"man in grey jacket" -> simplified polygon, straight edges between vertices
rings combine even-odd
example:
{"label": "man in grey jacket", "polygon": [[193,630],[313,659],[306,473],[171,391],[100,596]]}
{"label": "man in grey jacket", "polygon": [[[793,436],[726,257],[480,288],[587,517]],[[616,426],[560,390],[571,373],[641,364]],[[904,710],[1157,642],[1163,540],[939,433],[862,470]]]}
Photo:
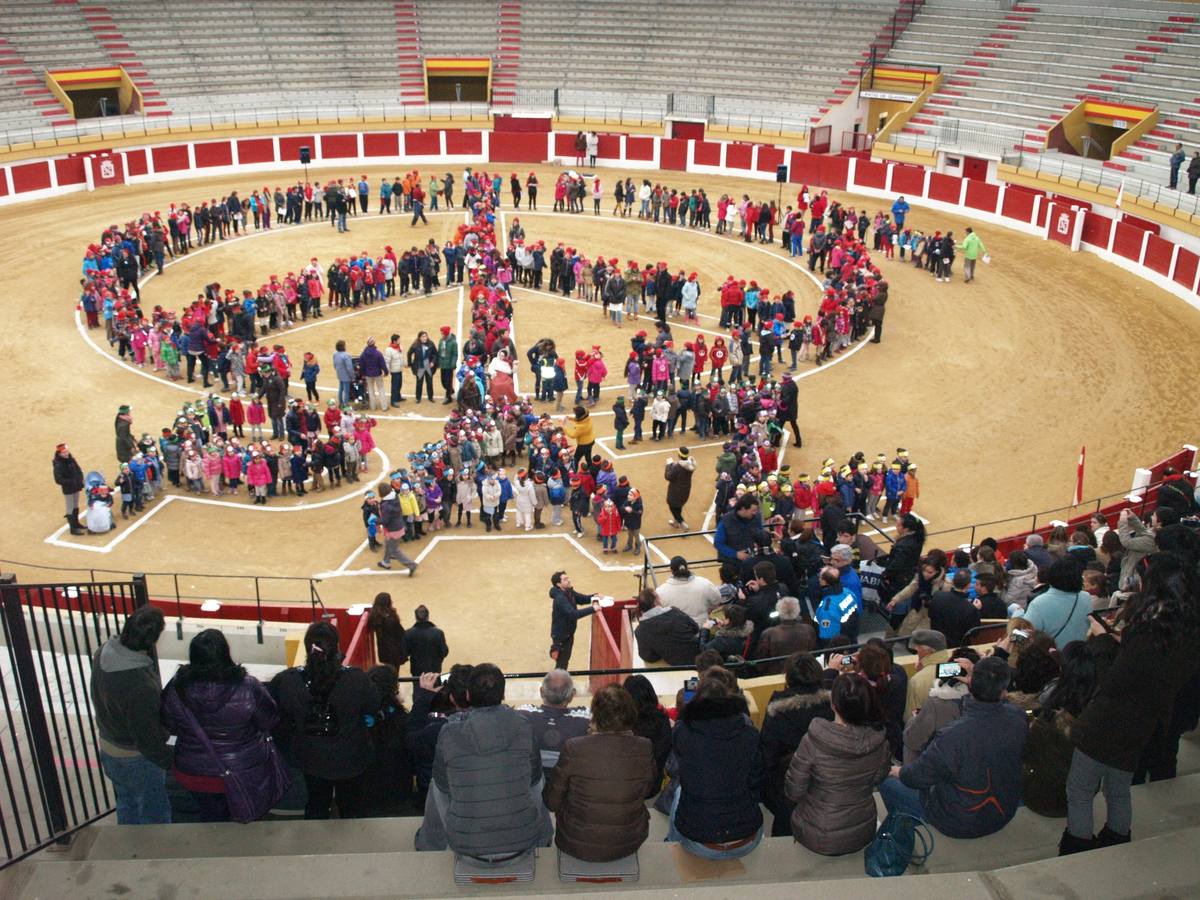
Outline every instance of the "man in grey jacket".
{"label": "man in grey jacket", "polygon": [[449,719],[438,736],[433,766],[433,775],[422,824],[414,840],[418,851],[451,849],[462,855],[493,862],[515,858],[537,846],[549,846],[554,829],[541,799],[543,777],[540,752],[534,745],[530,722],[513,708],[503,705],[505,680],[497,666],[486,663],[475,666],[467,680],[470,709]]}
{"label": "man in grey jacket", "polygon": [[165,772],[173,766],[173,748],[166,743],[170,735],[160,722],[159,711],[162,686],[157,664],[151,653],[164,627],[164,614],[155,607],[145,606],[138,609],[127,619],[119,637],[112,637],[99,649],[92,660],[91,697],[99,736],[100,760],[103,771],[115,787],[117,824],[166,824],[171,822],[171,813],[165,786]]}

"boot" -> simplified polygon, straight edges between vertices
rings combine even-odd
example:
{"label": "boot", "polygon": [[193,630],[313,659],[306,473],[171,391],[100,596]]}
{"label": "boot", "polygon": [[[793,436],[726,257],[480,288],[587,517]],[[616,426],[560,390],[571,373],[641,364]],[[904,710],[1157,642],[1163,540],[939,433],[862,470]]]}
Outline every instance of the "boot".
{"label": "boot", "polygon": [[71,535],[83,535],[87,533],[85,529],[80,527],[78,519],[78,510],[76,509],[64,516],[68,523]]}
{"label": "boot", "polygon": [[1106,824],[1102,830],[1095,838],[1094,846],[1100,848],[1119,845],[1131,842],[1131,834],[1121,834],[1114,831]]}
{"label": "boot", "polygon": [[1071,834],[1068,830],[1064,829],[1059,844],[1059,856],[1064,856],[1097,848],[1097,838],[1085,839],[1080,839]]}

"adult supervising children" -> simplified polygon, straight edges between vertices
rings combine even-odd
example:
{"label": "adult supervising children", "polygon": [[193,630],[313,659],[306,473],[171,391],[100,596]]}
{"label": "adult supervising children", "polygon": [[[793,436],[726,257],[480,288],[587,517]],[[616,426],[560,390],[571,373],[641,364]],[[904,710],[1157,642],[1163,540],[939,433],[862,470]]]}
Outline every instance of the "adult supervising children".
{"label": "adult supervising children", "polygon": [[957,246],[964,256],[964,282],[969,283],[974,280],[977,262],[980,256],[987,256],[987,251],[982,241],[972,228],[967,227],[963,243]]}

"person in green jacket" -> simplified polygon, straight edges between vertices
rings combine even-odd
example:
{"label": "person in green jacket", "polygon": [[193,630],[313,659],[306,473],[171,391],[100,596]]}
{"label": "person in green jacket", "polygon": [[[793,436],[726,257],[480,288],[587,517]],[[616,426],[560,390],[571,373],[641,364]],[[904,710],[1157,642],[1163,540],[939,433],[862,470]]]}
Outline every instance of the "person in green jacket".
{"label": "person in green jacket", "polygon": [[454,374],[458,360],[458,348],[456,336],[452,332],[449,326],[442,326],[440,339],[437,348],[437,365],[439,369],[441,384],[445,392],[444,405],[452,403],[454,391]]}
{"label": "person in green jacket", "polygon": [[987,250],[979,237],[969,226],[966,230],[966,235],[962,244],[957,247],[964,255],[964,268],[965,282],[969,283],[974,279],[977,259],[982,255],[987,255]]}

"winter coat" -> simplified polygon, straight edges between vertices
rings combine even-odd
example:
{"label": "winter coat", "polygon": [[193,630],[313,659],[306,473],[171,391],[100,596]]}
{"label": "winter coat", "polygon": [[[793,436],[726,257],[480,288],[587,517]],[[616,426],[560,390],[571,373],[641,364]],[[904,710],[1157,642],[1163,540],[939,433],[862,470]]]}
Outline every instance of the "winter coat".
{"label": "winter coat", "polygon": [[981,619],[979,610],[975,608],[967,593],[951,589],[933,594],[929,605],[930,626],[933,630],[942,632],[948,647],[960,646],[967,632],[980,624]]}
{"label": "winter coat", "polygon": [[1031,560],[1024,569],[1013,568],[1008,571],[1008,580],[1005,586],[1002,597],[1006,607],[1015,603],[1023,609],[1028,605],[1030,595],[1036,585],[1037,579],[1037,568]]}
{"label": "winter coat", "polygon": [[255,487],[269,484],[272,480],[269,466],[264,459],[260,458],[251,462],[247,470],[247,481],[249,485]]}
{"label": "winter coat", "polygon": [[602,733],[573,738],[565,743],[542,794],[546,805],[556,815],[555,846],[569,855],[591,862],[608,862],[633,854],[648,837],[649,816],[644,798],[659,783],[651,741],[628,733]]}
{"label": "winter coat", "polygon": [[638,654],[646,663],[664,661],[669,665],[691,665],[699,651],[699,628],[696,622],[681,610],[668,606],[658,606],[643,614],[635,632]]}
{"label": "winter coat", "polygon": [[961,715],[968,692],[967,683],[955,681],[947,685],[935,684],[917,714],[908,721],[903,731],[903,761],[905,765],[913,763],[939,732]]}
{"label": "winter coat", "polygon": [[1022,786],[1024,803],[1031,811],[1046,817],[1061,818],[1067,815],[1066,785],[1073,754],[1072,735],[1075,719],[1068,711],[1060,709],[1052,712],[1048,711],[1032,721],[1022,754]]}
{"label": "winter coat", "polygon": [[161,723],[159,714],[161,685],[157,664],[148,654],[126,648],[114,635],[93,655],[90,687],[93,715],[99,734],[100,747],[110,753],[115,750],[125,755],[138,754],[162,769],[171,769],[175,750],[167,744],[169,732]]}
{"label": "winter coat", "polygon": [[177,737],[175,749],[175,767],[183,774],[218,777],[223,773],[187,719],[189,711],[212,745],[224,768],[242,775],[245,783],[253,789],[264,784],[271,753],[267,738],[280,720],[276,704],[264,686],[253,677],[248,675],[236,682],[195,681],[180,691],[174,679],[163,692],[161,717],[164,725]]}
{"label": "winter coat", "polygon": [[[1073,640],[1081,640],[1086,637],[1088,629],[1088,617],[1092,610],[1092,600],[1086,592],[1070,593],[1052,587],[1029,601],[1023,615],[1035,628],[1050,635],[1060,650]],[[951,638],[947,635],[947,642],[951,643]]]}
{"label": "winter coat", "polygon": [[470,709],[460,718],[455,716],[442,727],[437,743],[433,767],[433,782],[446,795],[447,807],[444,824],[450,848],[458,853],[476,857],[524,852],[538,844],[542,833],[541,813],[529,790],[542,779],[541,757],[533,742],[530,723],[520,713],[504,704]]}
{"label": "winter coat", "polygon": [[883,728],[840,724],[822,719],[813,721],[792,759],[786,778],[787,798],[797,804],[791,818],[795,839],[812,851],[825,855],[839,855],[861,850],[873,840],[876,828],[876,808],[873,796],[874,788],[887,777],[892,760]]}
{"label": "winter coat", "polygon": [[418,621],[405,632],[405,643],[410,663],[411,675],[417,676],[425,672],[441,672],[443,659],[449,654],[443,630],[428,621]]}
{"label": "winter coat", "polygon": [[[776,657],[789,656],[793,653],[811,651],[816,647],[816,633],[812,625],[798,620],[781,622],[764,630],[760,636],[755,649],[755,657],[762,659]],[[772,663],[761,663],[754,666],[758,675],[769,675],[782,674],[784,667],[784,661]]]}
{"label": "winter coat", "polygon": [[131,420],[119,415],[115,418],[116,453],[119,463],[129,462],[137,449],[137,444],[131,434]]}
{"label": "winter coat", "polygon": [[535,495],[534,484],[531,480],[527,480],[522,484],[519,479],[513,485],[514,499],[516,510],[523,513],[533,513],[536,499]]}
{"label": "winter coat", "polygon": [[366,715],[375,713],[380,707],[379,691],[360,668],[342,668],[325,701],[332,733],[308,734],[305,725],[312,712],[321,708],[320,701],[311,695],[306,683],[304,667],[286,669],[275,676],[270,687],[279,709],[280,719],[276,734],[298,768],[305,774],[329,780],[343,780],[362,774],[374,760],[374,747],[366,725]]}
{"label": "winter coat", "polygon": [[888,556],[883,578],[885,583],[893,590],[898,590],[906,585],[913,579],[919,564],[922,547],[921,543],[915,535],[906,534],[894,543]]}
{"label": "winter coat", "polygon": [[690,575],[685,578],[673,576],[657,588],[659,599],[663,606],[676,608],[686,614],[698,625],[702,625],[708,618],[710,612],[722,602],[720,592],[710,580],[702,576]]}
{"label": "winter coat", "polygon": [[[1074,747],[1103,764],[1128,772],[1134,772],[1139,757],[1159,724],[1166,724],[1179,689],[1195,673],[1200,661],[1200,641],[1178,637],[1166,648],[1156,639],[1148,625],[1136,625],[1124,630],[1112,663],[1101,676],[1097,691],[1076,722],[1071,737]],[[1090,639],[1101,652],[1111,653],[1112,636],[1104,635]]]}
{"label": "winter coat", "polygon": [[700,651],[713,650],[721,654],[724,659],[733,656],[745,656],[754,627],[752,622],[748,621],[743,626],[736,628],[727,626],[715,629],[714,631],[702,630],[700,634]]}
{"label": "winter coat", "polygon": [[690,496],[692,477],[695,470],[695,461],[689,457],[681,460],[673,460],[666,466],[665,477],[668,483],[666,498],[667,504],[681,507],[687,503]]}
{"label": "winter coat", "polygon": [[553,586],[549,591],[549,595],[553,602],[552,608],[551,635],[553,641],[560,642],[573,637],[575,633],[579,619],[594,614],[595,609],[591,607],[591,597],[577,591]]}
{"label": "winter coat", "polygon": [[915,762],[901,768],[900,779],[906,786],[919,790],[927,821],[945,835],[954,838],[982,837],[1001,830],[1015,814],[1021,798],[1021,754],[1027,731],[1024,711],[1006,702],[985,703],[966,697],[962,715],[939,733]]}
{"label": "winter coat", "polygon": [[799,691],[791,688],[771,694],[764,717],[760,739],[760,747],[766,774],[763,797],[766,802],[773,806],[784,799],[785,779],[792,757],[813,722],[818,719],[833,720],[829,690]]}
{"label": "winter coat", "polygon": [[64,495],[74,494],[83,490],[84,482],[82,471],[74,457],[69,455],[65,459],[56,453],[53,458],[53,476],[55,481],[60,487]]}
{"label": "winter coat", "polygon": [[380,662],[389,665],[398,670],[409,658],[406,641],[406,632],[397,615],[389,615],[382,618],[378,624],[368,621],[368,626],[374,634],[377,645],[377,654]]}
{"label": "winter coat", "polygon": [[753,837],[763,825],[759,797],[765,774],[758,750],[759,734],[749,720],[745,698],[739,696],[717,699],[695,698],[683,707],[681,720],[672,733],[672,746],[678,762],[679,797],[674,826],[685,838],[702,843],[726,843]]}

